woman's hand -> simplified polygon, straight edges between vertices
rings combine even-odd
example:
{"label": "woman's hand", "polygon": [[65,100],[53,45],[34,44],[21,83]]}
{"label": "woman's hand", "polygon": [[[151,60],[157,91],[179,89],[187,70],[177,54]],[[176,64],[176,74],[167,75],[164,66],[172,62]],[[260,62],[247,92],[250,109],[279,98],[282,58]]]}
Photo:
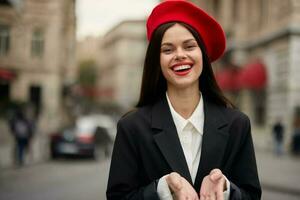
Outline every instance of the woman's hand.
{"label": "woman's hand", "polygon": [[220,169],[213,169],[210,173],[209,175],[205,176],[202,182],[200,190],[200,200],[224,200],[223,193],[226,189],[226,180]]}
{"label": "woman's hand", "polygon": [[199,200],[198,194],[197,193],[187,180],[179,175],[179,174],[175,172],[172,172],[166,177],[166,181],[172,193],[174,199],[177,200]]}

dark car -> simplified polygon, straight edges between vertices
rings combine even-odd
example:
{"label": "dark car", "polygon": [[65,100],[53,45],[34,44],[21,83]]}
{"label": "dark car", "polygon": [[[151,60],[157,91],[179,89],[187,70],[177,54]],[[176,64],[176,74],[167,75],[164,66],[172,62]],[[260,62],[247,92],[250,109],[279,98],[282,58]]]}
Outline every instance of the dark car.
{"label": "dark car", "polygon": [[97,114],[98,115],[93,115],[85,116],[78,118],[75,125],[71,127],[64,128],[56,133],[50,135],[50,152],[52,158],[57,158],[62,156],[66,156],[70,155],[75,156],[80,156],[91,157],[96,159],[102,154],[109,157],[115,134],[115,123],[109,116]]}

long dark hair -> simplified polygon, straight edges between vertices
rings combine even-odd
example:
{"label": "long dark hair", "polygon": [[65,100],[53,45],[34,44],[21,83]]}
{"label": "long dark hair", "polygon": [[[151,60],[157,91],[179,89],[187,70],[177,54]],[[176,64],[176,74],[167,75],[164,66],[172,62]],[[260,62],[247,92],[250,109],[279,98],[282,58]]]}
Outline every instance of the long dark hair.
{"label": "long dark hair", "polygon": [[210,61],[208,56],[203,42],[199,34],[190,26],[184,23],[180,22],[172,22],[161,25],[154,33],[151,40],[149,43],[146,54],[143,73],[140,97],[136,107],[140,107],[153,104],[164,96],[167,89],[167,82],[162,73],[160,63],[160,52],[161,44],[163,36],[167,29],[168,29],[177,23],[185,27],[189,30],[196,40],[202,52],[203,66],[202,72],[199,78],[199,88],[201,92],[208,100],[220,105],[228,107],[234,107],[234,105],[224,96],[215,79]]}

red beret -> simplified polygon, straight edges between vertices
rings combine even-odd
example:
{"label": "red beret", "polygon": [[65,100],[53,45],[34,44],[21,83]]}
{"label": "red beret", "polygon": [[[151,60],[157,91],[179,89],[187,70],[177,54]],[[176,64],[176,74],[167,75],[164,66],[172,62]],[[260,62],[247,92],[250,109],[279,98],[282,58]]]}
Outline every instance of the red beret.
{"label": "red beret", "polygon": [[185,0],[165,0],[156,6],[148,18],[147,23],[147,36],[148,40],[151,40],[152,35],[155,30],[161,25],[165,23],[172,22],[182,22],[187,24],[193,27],[200,35],[203,40],[205,46],[207,51],[208,56],[211,62],[216,60],[221,57],[224,52],[226,45],[226,41],[224,32],[222,28],[218,22],[204,11],[198,7],[191,3]]}

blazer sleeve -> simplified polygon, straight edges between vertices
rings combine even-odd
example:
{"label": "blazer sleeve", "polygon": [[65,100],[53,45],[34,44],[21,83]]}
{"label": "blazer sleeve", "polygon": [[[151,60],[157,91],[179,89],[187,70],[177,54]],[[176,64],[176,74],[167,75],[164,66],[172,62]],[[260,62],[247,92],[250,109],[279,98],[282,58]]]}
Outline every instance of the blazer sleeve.
{"label": "blazer sleeve", "polygon": [[129,128],[128,121],[124,122],[125,121],[120,120],[117,126],[117,133],[114,146],[110,168],[109,176],[106,194],[107,200],[121,200],[125,199],[132,200],[159,200],[157,192],[157,180],[155,180],[150,183],[146,183],[141,180],[145,180],[143,176],[141,164],[141,159],[139,159],[139,154],[136,143],[135,143],[138,138],[134,137],[134,132]]}
{"label": "blazer sleeve", "polygon": [[250,121],[248,117],[244,115],[241,121],[237,122],[238,124],[234,127],[239,127],[242,132],[242,136],[240,145],[239,150],[236,156],[235,161],[232,167],[231,175],[229,179],[231,181],[230,186],[230,200],[257,200],[261,198],[261,188],[258,176],[255,154],[251,134],[251,130]]}

